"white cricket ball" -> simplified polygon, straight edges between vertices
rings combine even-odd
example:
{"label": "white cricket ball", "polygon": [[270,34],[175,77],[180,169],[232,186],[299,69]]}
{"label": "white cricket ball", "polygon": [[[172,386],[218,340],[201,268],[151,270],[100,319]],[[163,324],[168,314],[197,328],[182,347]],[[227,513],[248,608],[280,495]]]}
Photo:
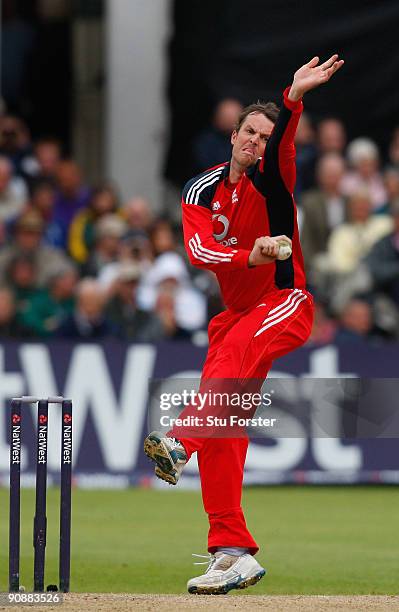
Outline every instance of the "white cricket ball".
{"label": "white cricket ball", "polygon": [[288,259],[292,254],[292,249],[290,243],[285,240],[280,240],[279,243],[279,250],[278,254],[277,259],[281,261]]}
{"label": "white cricket ball", "polygon": [[21,585],[19,587],[19,592],[25,592],[26,588],[25,590],[25,586]]}

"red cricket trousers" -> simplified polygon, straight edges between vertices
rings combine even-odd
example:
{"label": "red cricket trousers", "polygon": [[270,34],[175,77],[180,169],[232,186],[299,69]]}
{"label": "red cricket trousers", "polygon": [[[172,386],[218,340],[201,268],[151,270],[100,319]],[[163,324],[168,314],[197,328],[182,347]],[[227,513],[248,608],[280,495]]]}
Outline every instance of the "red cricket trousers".
{"label": "red cricket trousers", "polygon": [[[209,325],[209,348],[202,374],[201,385],[208,379],[264,380],[272,365],[273,360],[301,346],[309,338],[313,320],[313,298],[308,292],[297,289],[275,290],[266,295],[257,306],[243,312],[224,311],[212,319]],[[249,441],[246,435],[239,437],[186,437],[175,427],[171,433],[183,443],[189,458],[193,452],[197,452],[204,508],[209,518],[208,551],[215,552],[218,547],[247,547],[252,555],[260,549],[247,528],[241,505],[242,487],[244,467]]]}

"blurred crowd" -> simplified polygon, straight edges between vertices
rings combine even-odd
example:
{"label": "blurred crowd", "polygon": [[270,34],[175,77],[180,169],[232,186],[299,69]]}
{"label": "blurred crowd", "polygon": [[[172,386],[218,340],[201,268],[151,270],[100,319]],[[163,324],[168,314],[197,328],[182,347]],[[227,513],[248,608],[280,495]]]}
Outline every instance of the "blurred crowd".
{"label": "blurred crowd", "polygon": [[[181,228],[164,215],[155,216],[150,202],[138,195],[121,202],[117,186],[109,182],[90,186],[76,161],[63,155],[62,144],[53,138],[41,138],[32,142],[28,126],[19,118],[5,114],[0,119],[0,338],[41,339],[52,337],[86,340],[114,337],[134,342],[148,342],[186,338],[198,343],[205,343],[208,320],[224,308],[214,273],[188,267],[183,245]],[[316,298],[316,319],[311,341],[316,344],[365,340],[378,343],[399,338],[399,128],[393,131],[388,152],[383,158],[375,142],[364,137],[347,142],[345,126],[338,118],[327,118],[314,125],[311,117],[304,115],[301,119],[296,138],[298,174],[296,192],[301,237],[310,287]],[[193,174],[230,158],[230,135],[241,109],[239,101],[228,99],[217,104],[211,125],[197,136],[193,144]]]}
{"label": "blurred crowd", "polygon": [[393,130],[388,151],[383,155],[374,141],[366,137],[358,137],[348,143],[345,125],[337,118],[325,118],[314,127],[309,116],[304,115],[301,119],[296,139],[298,162],[298,178],[296,198],[299,206],[299,224],[309,286],[317,300],[317,312],[313,335],[313,342],[353,342],[364,339],[376,343],[386,340],[396,340],[399,336],[399,128]]}
{"label": "blurred crowd", "polygon": [[176,228],[165,218],[153,215],[150,203],[138,195],[121,203],[117,187],[110,183],[88,185],[77,163],[63,156],[61,143],[51,138],[42,138],[32,143],[27,126],[19,118],[5,115],[0,118],[0,337],[6,338],[32,339],[54,337],[91,340],[113,337],[131,341],[156,341],[179,338],[203,338],[208,318],[207,292],[211,305],[214,285],[208,280],[198,288],[189,273]]}

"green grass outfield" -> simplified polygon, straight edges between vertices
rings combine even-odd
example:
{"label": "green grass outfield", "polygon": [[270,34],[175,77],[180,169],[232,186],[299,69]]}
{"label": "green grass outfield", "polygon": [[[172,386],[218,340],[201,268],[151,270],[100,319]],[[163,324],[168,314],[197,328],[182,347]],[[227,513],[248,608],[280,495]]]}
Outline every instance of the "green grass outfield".
{"label": "green grass outfield", "polygon": [[[399,585],[399,487],[312,488],[308,487],[270,487],[245,489],[244,506],[249,526],[262,548],[257,558],[269,570],[266,578],[247,592],[254,594],[398,594]],[[119,491],[89,491],[75,490],[73,494],[72,591],[79,592],[184,593],[186,580],[207,566],[193,566],[191,553],[206,553],[207,524],[199,493],[168,489],[164,490],[134,489]],[[21,582],[29,591],[32,587],[32,522],[34,498],[34,490],[22,490],[22,519]],[[48,514],[49,524],[46,583],[57,582],[58,536],[58,490],[50,490],[48,498]],[[8,490],[0,489],[0,592],[7,589]]]}

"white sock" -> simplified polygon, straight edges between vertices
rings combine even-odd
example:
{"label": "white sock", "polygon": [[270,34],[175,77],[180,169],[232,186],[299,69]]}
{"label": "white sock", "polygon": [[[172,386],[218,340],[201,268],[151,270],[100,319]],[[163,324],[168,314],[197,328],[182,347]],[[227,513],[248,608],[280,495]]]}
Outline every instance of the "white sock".
{"label": "white sock", "polygon": [[218,552],[222,552],[222,553],[234,556],[240,556],[245,554],[248,553],[249,548],[231,547],[218,547]]}

